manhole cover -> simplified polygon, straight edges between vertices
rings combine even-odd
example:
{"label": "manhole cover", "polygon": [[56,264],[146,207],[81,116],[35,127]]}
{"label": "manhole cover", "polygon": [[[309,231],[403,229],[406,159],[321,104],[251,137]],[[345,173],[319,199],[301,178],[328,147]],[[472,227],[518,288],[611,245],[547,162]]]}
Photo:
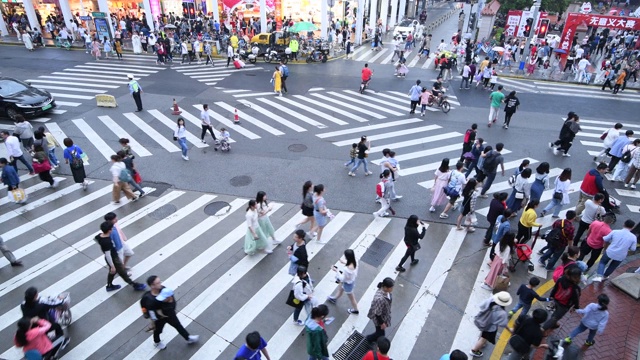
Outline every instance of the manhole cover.
{"label": "manhole cover", "polygon": [[204,211],[205,214],[211,216],[215,216],[220,215],[229,211],[230,209],[230,205],[228,202],[220,201],[215,201],[205,206]]}
{"label": "manhole cover", "polygon": [[256,76],[256,74],[250,73],[246,73],[243,75],[248,76]]}
{"label": "manhole cover", "polygon": [[295,152],[302,152],[307,150],[307,146],[303,144],[293,144],[288,147],[289,152],[290,151]]}
{"label": "manhole cover", "polygon": [[176,206],[171,204],[167,204],[157,209],[148,215],[150,217],[156,220],[161,220],[176,212],[177,211],[177,207]]}
{"label": "manhole cover", "polygon": [[253,179],[249,176],[243,175],[234,177],[230,180],[230,184],[235,187],[247,186],[247,185],[251,184],[252,180]]}
{"label": "manhole cover", "polygon": [[361,258],[361,261],[365,262],[372,266],[376,267],[376,268],[380,266],[386,257],[393,248],[393,245],[382,240],[377,237]]}

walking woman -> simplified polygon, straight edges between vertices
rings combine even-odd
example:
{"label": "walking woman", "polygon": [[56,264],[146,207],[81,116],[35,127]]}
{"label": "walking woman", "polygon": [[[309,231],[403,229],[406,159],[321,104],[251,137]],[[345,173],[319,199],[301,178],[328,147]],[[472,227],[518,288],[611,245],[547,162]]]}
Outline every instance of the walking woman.
{"label": "walking woman", "polygon": [[47,154],[44,150],[41,145],[35,145],[34,147],[33,166],[34,170],[38,175],[41,180],[50,184],[50,187],[54,188],[58,186],[58,182],[54,180],[50,173],[50,171],[52,168],[48,158]]}
{"label": "walking woman", "polygon": [[139,197],[145,196],[146,194],[138,182],[141,182],[141,178],[133,162],[135,157],[129,151],[128,155],[125,150],[121,150],[116,153],[122,160],[125,165],[126,169],[131,173],[131,178],[128,183],[134,191],[139,191]]}
{"label": "walking woman", "polygon": [[303,201],[301,205],[302,214],[306,217],[304,221],[296,225],[296,229],[300,228],[304,223],[310,222],[310,228],[309,232],[312,236],[316,236],[318,234],[314,231],[316,227],[314,212],[313,186],[310,180],[304,183],[302,190],[303,197]]}
{"label": "walking woman", "polygon": [[[47,155],[47,160],[51,160],[49,158],[49,143],[46,138],[47,137],[43,134],[45,133],[39,129],[35,131],[34,132],[34,137],[35,139],[33,143],[34,152],[36,151],[35,148],[36,145],[39,145]],[[55,167],[51,163],[51,161],[49,161],[50,164],[52,168]]]}
{"label": "walking woman", "polygon": [[634,151],[631,158],[630,165],[626,178],[624,180],[624,187],[626,188],[630,187],[632,189],[636,189],[636,184],[640,178],[640,151]]}
{"label": "walking woman", "polygon": [[525,199],[530,199],[531,184],[530,179],[532,172],[531,168],[526,168],[517,176],[514,184],[513,189],[507,201],[507,206],[512,210],[517,213],[520,209]]}
{"label": "walking woman", "polygon": [[540,200],[542,196],[543,192],[549,188],[549,178],[550,166],[548,162],[541,162],[536,169],[535,179],[531,185],[530,192],[530,200]]}
{"label": "walking woman", "polygon": [[308,259],[308,255],[306,249],[306,234],[303,230],[299,229],[294,232],[293,237],[293,244],[287,247],[287,254],[290,260],[289,275],[295,276],[299,267],[302,266],[307,267],[309,263]]}
{"label": "walking woman", "polygon": [[109,58],[109,54],[112,50],[112,47],[110,42],[108,38],[104,36],[103,47],[105,54],[105,58],[107,59]]}
{"label": "walking woman", "polygon": [[507,268],[515,247],[515,234],[512,232],[508,232],[499,241],[498,251],[493,258],[492,262],[490,264],[490,270],[485,278],[481,287],[486,290],[492,291],[495,285],[498,275],[503,274]]}
{"label": "walking woman", "polygon": [[518,223],[518,230],[516,238],[519,244],[528,242],[530,240],[532,233],[532,227],[540,227],[543,225],[536,222],[537,217],[536,210],[539,204],[539,200],[533,200],[529,202]]}
{"label": "walking woman", "polygon": [[100,43],[97,38],[94,38],[94,39],[91,45],[91,55],[94,56],[96,61],[97,61],[100,59],[101,55],[100,47]]}
{"label": "walking woman", "polygon": [[188,161],[189,159],[188,154],[188,150],[186,136],[186,129],[185,122],[183,118],[178,118],[177,123],[177,128],[174,133],[174,140],[177,140],[181,147],[182,155],[183,160]]}
{"label": "walking woman", "polygon": [[328,309],[326,305],[321,304],[316,307],[312,308],[310,316],[303,325],[305,325],[307,350],[309,356],[309,360],[329,360],[328,341],[328,337],[325,328],[325,319],[328,314]]}
{"label": "walking woman", "polygon": [[17,115],[15,119],[16,121],[13,136],[19,137],[21,143],[23,147],[26,152],[33,152],[34,135],[33,128],[31,124],[21,115]]}
{"label": "walking woman", "polygon": [[447,197],[443,189],[448,186],[451,176],[451,172],[449,168],[449,158],[444,158],[441,163],[440,167],[435,171],[434,178],[434,184],[431,190],[432,195],[431,206],[428,212],[436,212],[436,207],[446,203]]}
{"label": "walking woman", "polygon": [[346,293],[353,307],[346,310],[350,314],[359,314],[358,305],[353,291],[355,286],[355,281],[357,277],[357,264],[354,252],[351,248],[344,251],[344,260],[340,258],[340,261],[344,266],[340,268],[334,265],[331,269],[336,272],[336,282],[339,282],[341,286],[339,286],[336,294],[328,296],[327,300],[334,304],[341,297],[343,293]]}
{"label": "walking woman", "polygon": [[375,332],[366,336],[367,341],[370,343],[376,342],[378,338],[385,335],[385,329],[391,325],[391,315],[392,293],[394,285],[394,280],[388,277],[377,285],[378,289],[374,295],[367,317],[373,321],[375,328]]}
{"label": "walking woman", "polygon": [[575,266],[574,267],[570,267],[565,271],[564,275],[559,278],[552,290],[549,297],[554,300],[555,309],[550,318],[543,324],[542,328],[545,332],[545,336],[548,336],[552,329],[556,328],[558,321],[572,308],[578,309],[581,291],[579,284],[581,280],[582,271],[579,267]]}
{"label": "walking woman", "polygon": [[122,60],[122,44],[121,40],[116,40],[114,46],[115,51],[118,59]]}
{"label": "walking woman", "polygon": [[520,104],[518,97],[516,95],[516,90],[510,92],[504,100],[505,106],[504,110],[505,112],[505,120],[503,126],[504,129],[508,129],[509,127],[512,116],[516,113],[517,109]]}
{"label": "walking woman", "polygon": [[494,193],[493,198],[490,203],[489,209],[486,217],[488,221],[489,225],[485,234],[484,241],[484,246],[489,246],[492,239],[492,236],[494,233],[496,222],[499,216],[504,214],[505,210],[508,208],[506,204],[506,199],[508,198],[508,194],[505,191],[500,193]]}
{"label": "walking woman", "polygon": [[[457,223],[457,230],[463,230],[462,224],[463,218],[466,218],[474,213],[475,209],[476,201],[478,194],[476,191],[477,181],[475,178],[470,178],[462,191],[463,200],[463,204],[460,215],[458,216]],[[471,222],[464,225],[468,227],[465,229],[469,232],[474,232],[476,229],[473,227]]]}
{"label": "walking woman", "polygon": [[258,217],[257,204],[255,200],[250,200],[247,207],[245,216],[248,229],[245,237],[244,250],[247,255],[253,255],[258,251],[263,251],[268,254],[273,252],[268,247],[267,239],[259,226]]}
{"label": "walking woman", "polygon": [[272,76],[272,81],[274,85],[274,92],[280,96],[282,96],[282,88],[281,90],[282,82],[282,76],[279,69],[279,66],[276,66],[274,72]]}
{"label": "walking woman", "polygon": [[329,211],[326,206],[326,202],[324,198],[325,188],[323,184],[319,184],[314,186],[314,194],[313,198],[314,208],[314,217],[318,227],[317,234],[317,241],[321,243],[321,238],[324,227],[326,226],[331,216]]}
{"label": "walking woman", "polygon": [[555,182],[554,191],[551,201],[542,211],[540,215],[543,217],[550,211],[553,209],[553,218],[559,218],[559,214],[563,206],[570,203],[569,195],[569,191],[571,182],[571,176],[572,172],[571,168],[565,168],[560,175],[556,178]]}
{"label": "walking woman", "polygon": [[513,212],[510,209],[506,209],[503,214],[497,217],[496,222],[498,227],[492,238],[492,242],[490,254],[491,260],[495,255],[495,250],[496,246],[505,235],[511,231],[511,227],[510,220],[513,216]]}
{"label": "walking woman", "polygon": [[[415,258],[415,252],[420,249],[419,240],[423,239],[426,233],[426,228],[422,222],[419,219],[417,215],[411,215],[408,219],[404,229],[405,231],[404,241],[407,249],[399,264],[396,268],[396,271],[403,272],[407,270],[402,266],[408,258],[411,257],[411,266],[416,265],[420,260]],[[422,231],[418,233],[418,227],[422,224]]]}
{"label": "walking woman", "polygon": [[267,194],[263,191],[259,191],[256,196],[256,200],[258,212],[258,220],[259,226],[265,236],[272,239],[274,245],[281,243],[275,237],[275,230],[272,224],[268,215],[273,209],[268,203],[267,198]]}
{"label": "walking woman", "polygon": [[[37,131],[42,133],[46,139],[47,143],[48,154],[49,160],[51,164],[54,169],[59,166],[59,162],[56,155],[55,151],[56,147],[60,147],[60,145],[55,138],[51,133],[46,131],[44,126],[40,126]],[[35,137],[35,132],[34,135]]]}
{"label": "walking woman", "polygon": [[62,141],[66,148],[64,149],[63,154],[65,161],[65,163],[70,165],[71,172],[75,183],[81,183],[84,190],[87,190],[88,185],[88,181],[86,180],[86,176],[84,167],[84,163],[82,158],[83,152],[81,148],[73,143],[72,139],[66,138]]}

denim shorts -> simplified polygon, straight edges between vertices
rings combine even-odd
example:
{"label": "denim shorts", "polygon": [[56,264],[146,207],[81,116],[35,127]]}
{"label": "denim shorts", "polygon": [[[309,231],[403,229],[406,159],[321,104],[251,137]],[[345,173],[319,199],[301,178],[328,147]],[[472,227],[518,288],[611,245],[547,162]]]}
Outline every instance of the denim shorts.
{"label": "denim shorts", "polygon": [[342,286],[345,293],[349,294],[353,293],[354,287],[355,287],[355,283],[344,283],[343,281]]}

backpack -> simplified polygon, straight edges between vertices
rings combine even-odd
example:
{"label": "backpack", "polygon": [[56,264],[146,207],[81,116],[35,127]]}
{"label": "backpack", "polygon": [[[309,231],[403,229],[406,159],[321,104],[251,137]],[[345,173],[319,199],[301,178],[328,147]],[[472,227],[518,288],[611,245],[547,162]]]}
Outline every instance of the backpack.
{"label": "backpack", "polygon": [[81,157],[79,156],[78,156],[76,148],[74,148],[71,152],[70,154],[72,158],[70,166],[73,169],[79,169],[83,167],[84,165],[84,163]]}
{"label": "backpack", "polygon": [[484,331],[488,330],[492,325],[492,318],[493,308],[496,304],[492,302],[487,309],[481,310],[474,318],[474,323],[479,330]]}
{"label": "backpack", "polygon": [[119,176],[119,181],[127,183],[133,180],[132,179],[131,172],[127,169],[125,168],[121,170]]}
{"label": "backpack", "polygon": [[376,188],[376,194],[377,196],[382,198],[384,195],[385,185],[386,181],[385,179],[381,179],[379,183],[377,183]]}
{"label": "backpack", "polygon": [[508,180],[508,184],[513,187],[514,186],[517,179],[517,177],[519,174],[520,173],[515,173],[511,175]]}
{"label": "backpack", "polygon": [[561,225],[562,226],[553,228],[546,234],[545,239],[549,245],[550,246],[554,248],[558,248],[562,247],[563,243],[560,239],[560,237],[563,233],[564,227],[564,221],[566,220],[561,220]]}
{"label": "backpack", "polygon": [[153,304],[154,298],[150,291],[146,291],[141,298],[140,302],[141,310],[145,319],[149,319],[150,317],[149,313],[149,309]]}
{"label": "backpack", "polygon": [[561,280],[556,283],[557,288],[554,297],[555,300],[562,305],[567,306],[569,303],[573,294],[573,290],[572,287],[563,288]]}
{"label": "backpack", "polygon": [[488,172],[492,172],[496,170],[498,162],[497,160],[498,160],[499,153],[495,152],[496,151],[491,151],[485,158],[483,165],[484,170]]}
{"label": "backpack", "polygon": [[552,277],[555,282],[557,282],[559,279],[564,273],[565,269],[576,262],[572,261],[568,263],[567,264],[558,266],[554,271]]}
{"label": "backpack", "polygon": [[287,66],[282,66],[283,71],[283,75],[286,77],[290,76],[289,75],[289,70]]}
{"label": "backpack", "polygon": [[625,152],[624,153],[620,159],[620,161],[624,163],[628,163],[631,161],[632,157],[632,150],[636,150],[634,149],[630,149]]}
{"label": "backpack", "polygon": [[463,141],[466,145],[467,142],[468,144],[470,140],[470,135],[473,130],[471,129],[467,129],[467,131],[465,133]]}

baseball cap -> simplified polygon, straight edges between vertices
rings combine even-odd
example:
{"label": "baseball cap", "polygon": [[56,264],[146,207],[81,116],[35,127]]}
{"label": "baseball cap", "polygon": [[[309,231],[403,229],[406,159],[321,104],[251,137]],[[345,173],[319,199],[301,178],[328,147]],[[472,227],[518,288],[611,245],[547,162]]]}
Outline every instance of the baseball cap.
{"label": "baseball cap", "polygon": [[158,296],[156,296],[156,300],[161,302],[166,300],[168,298],[173,296],[174,295],[174,291],[170,289],[165,287],[166,288],[163,288]]}
{"label": "baseball cap", "polygon": [[134,79],[134,75],[133,74],[129,74],[126,76],[130,79]]}

